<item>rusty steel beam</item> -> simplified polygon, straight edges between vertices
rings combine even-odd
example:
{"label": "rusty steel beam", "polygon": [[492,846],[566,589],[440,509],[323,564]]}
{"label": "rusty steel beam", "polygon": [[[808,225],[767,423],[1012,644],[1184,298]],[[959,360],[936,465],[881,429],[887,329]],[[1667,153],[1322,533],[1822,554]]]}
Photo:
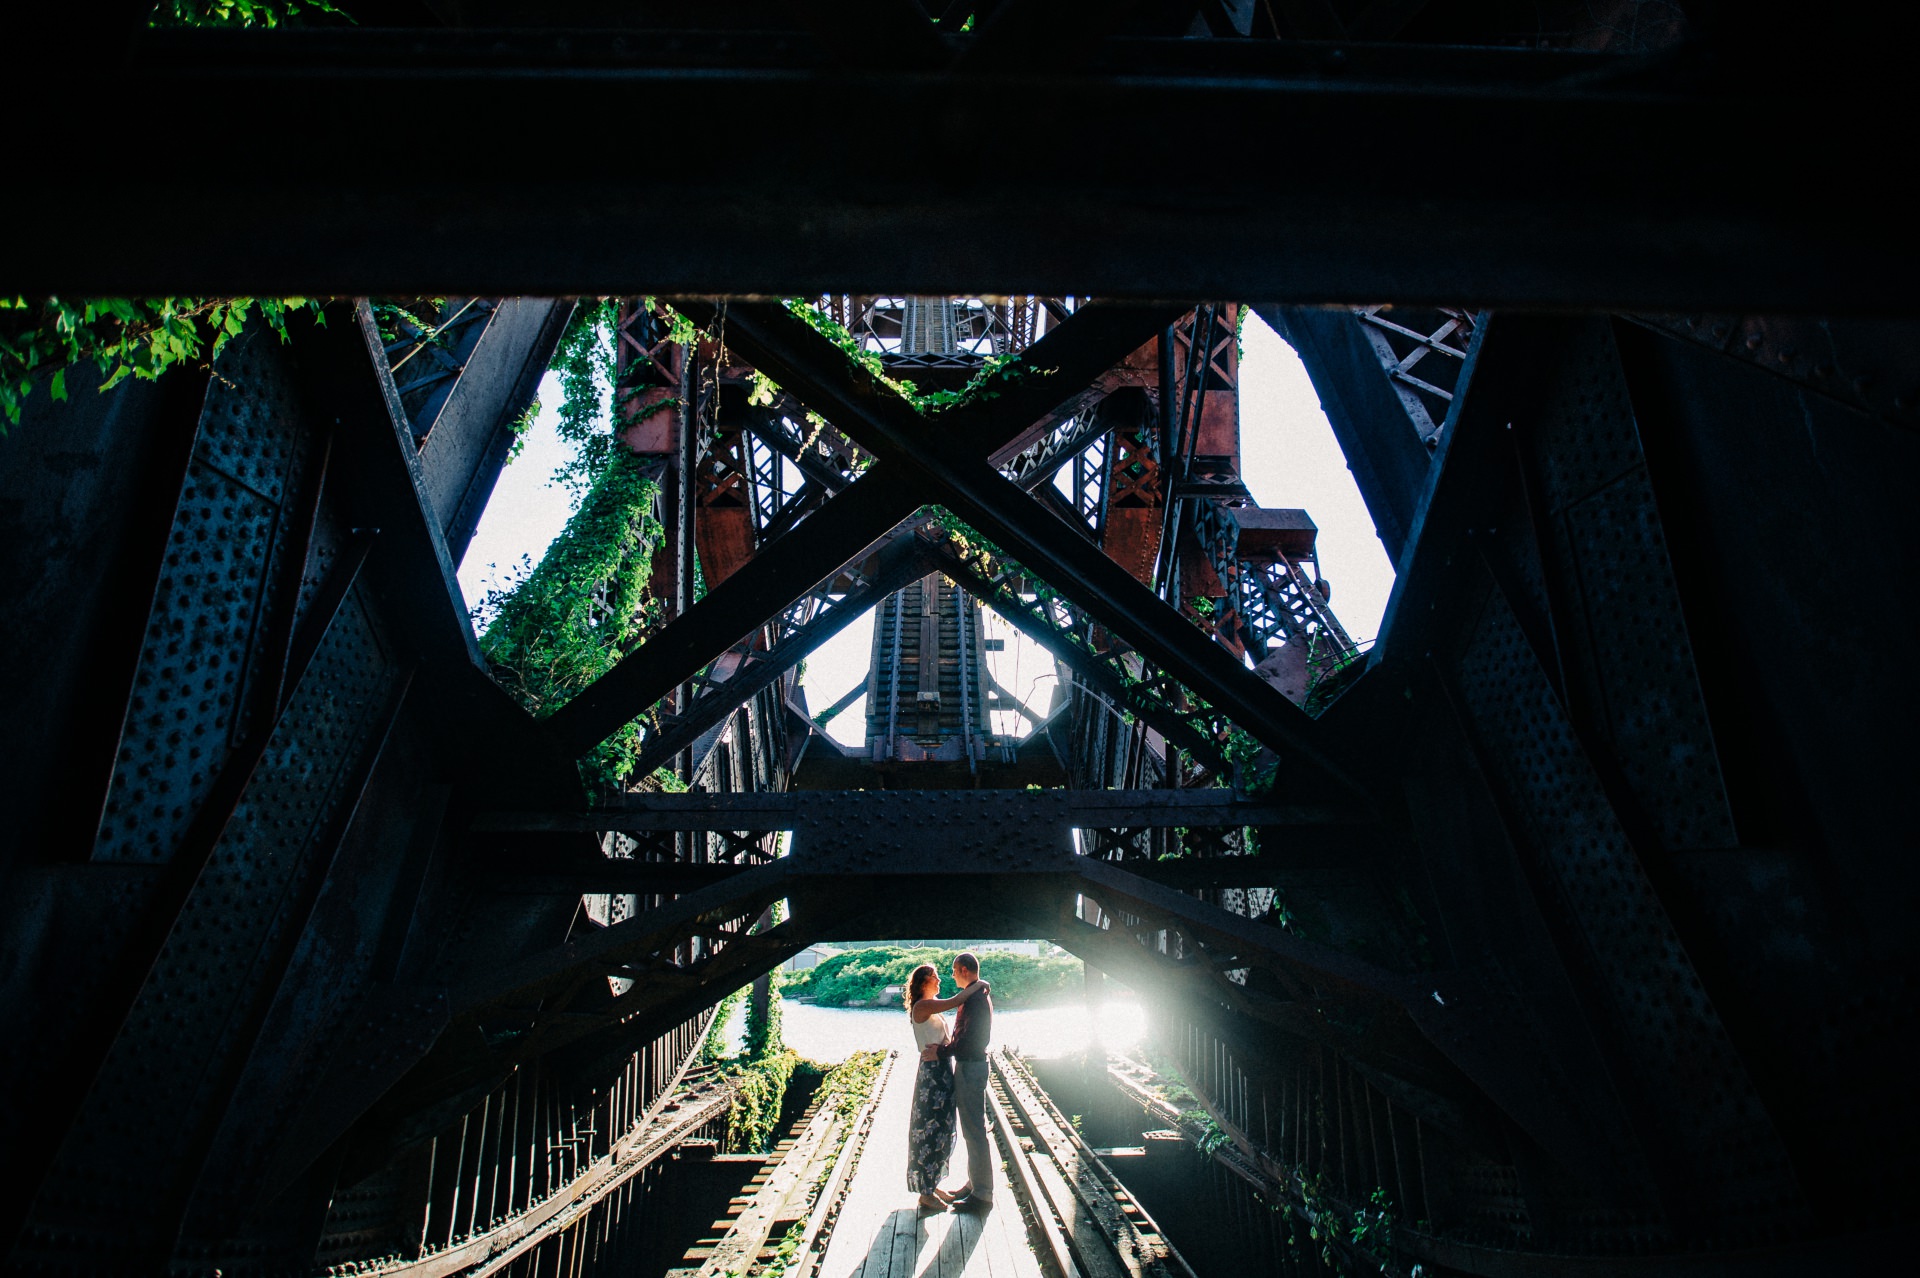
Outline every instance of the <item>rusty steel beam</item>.
{"label": "rusty steel beam", "polygon": [[577,758],[695,676],[726,650],[845,565],[861,559],[920,505],[920,495],[876,467],[786,535],[774,541],[543,722],[545,731],[561,750]]}
{"label": "rusty steel beam", "polygon": [[[859,559],[927,499],[894,468],[877,465],[788,533],[760,549],[758,554],[544,722],[547,734],[563,750],[577,757],[649,708],[779,611],[848,564]],[[942,428],[984,454],[1014,447],[1038,420],[1072,398],[1157,331],[1167,307],[1087,306],[988,379],[974,402],[955,407],[942,417]],[[674,305],[704,327],[717,317],[712,304],[685,298]]]}
{"label": "rusty steel beam", "polygon": [[915,487],[925,501],[941,504],[1000,543],[1012,558],[1128,639],[1138,649],[1261,740],[1356,796],[1365,792],[1351,767],[1328,752],[1310,718],[1269,684],[1254,675],[1095,546],[1078,537],[1063,536],[1059,522],[978,454],[857,365],[799,318],[775,304],[736,302],[727,307],[728,340],[737,350],[881,460],[878,464]]}

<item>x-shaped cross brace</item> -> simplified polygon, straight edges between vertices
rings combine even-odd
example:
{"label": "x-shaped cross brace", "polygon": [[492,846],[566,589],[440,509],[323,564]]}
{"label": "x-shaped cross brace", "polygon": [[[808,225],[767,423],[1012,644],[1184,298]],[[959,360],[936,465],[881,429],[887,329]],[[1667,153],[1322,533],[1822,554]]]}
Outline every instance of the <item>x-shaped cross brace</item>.
{"label": "x-shaped cross brace", "polygon": [[[1094,546],[1062,529],[1059,521],[995,468],[994,460],[1046,414],[1163,329],[1186,308],[1091,304],[997,373],[972,400],[940,415],[924,414],[896,390],[868,372],[800,318],[778,304],[734,302],[724,310],[725,343],[878,459],[857,481],[739,570],[546,721],[561,747],[576,756],[590,749],[808,589],[862,554],[925,504],[942,505],[998,543],[1030,572],[1084,609],[1284,757],[1305,764],[1344,791],[1359,794],[1363,788],[1323,744],[1312,720]],[[688,300],[676,304],[698,322],[721,318],[711,305]]]}

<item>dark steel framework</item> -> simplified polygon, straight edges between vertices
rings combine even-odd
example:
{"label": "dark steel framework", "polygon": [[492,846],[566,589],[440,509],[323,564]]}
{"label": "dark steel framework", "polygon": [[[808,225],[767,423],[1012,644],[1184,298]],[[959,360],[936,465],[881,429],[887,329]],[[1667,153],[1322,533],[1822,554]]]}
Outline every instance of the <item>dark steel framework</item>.
{"label": "dark steel framework", "polygon": [[[71,198],[25,205],[0,269],[16,288],[494,291],[443,300],[395,338],[362,302],[280,342],[250,331],[215,366],[58,404],[39,392],[0,449],[0,662],[13,685],[0,721],[8,1053],[0,1130],[27,1187],[6,1201],[9,1264],[65,1272],[599,1272],[642,1256],[664,1157],[723,1112],[724,1091],[689,1068],[716,1001],[815,941],[964,932],[1048,937],[1158,1000],[1161,1041],[1232,1146],[1215,1189],[1246,1219],[1242,1195],[1349,1218],[1378,1192],[1393,1204],[1392,1247],[1338,1255],[1400,1273],[1879,1271],[1909,1250],[1903,1170],[1920,1125],[1900,1050],[1916,1031],[1915,864],[1900,805],[1920,698],[1900,638],[1914,632],[1915,331],[1890,313],[1915,282],[1884,174],[1835,122],[1871,116],[1872,76],[1821,97],[1836,55],[1824,18],[1651,3],[1532,5],[1525,19],[1454,4],[981,4],[966,35],[917,4],[719,7],[703,31],[635,5],[590,36],[527,27],[514,4],[367,5],[359,31],[142,32],[113,53],[128,80],[199,98],[303,86],[288,110],[234,123],[229,148],[76,173]],[[536,723],[490,679],[453,576],[572,305],[505,293],[632,289],[619,322],[621,437],[665,477],[653,590],[667,619],[602,680]],[[1250,308],[1300,351],[1399,575],[1380,641],[1359,660],[1328,601],[1305,512],[1259,510],[1240,487],[1235,331]],[[880,753],[836,748],[815,726],[791,670],[820,641],[872,606],[924,627],[874,679],[939,653],[938,710]],[[525,190],[488,179],[531,122],[642,103],[652,93],[768,161],[718,163],[671,146],[581,164],[563,135]],[[993,740],[970,619],[985,604],[1059,661],[1065,690],[1020,740]],[[274,235],[188,218],[168,241],[127,236],[95,180],[192,202],[218,187]],[[639,778],[668,767],[693,793],[586,794],[572,761],[636,717],[649,723]],[[886,101],[920,140],[850,159],[844,112],[790,109],[798,86]],[[956,406],[924,411],[767,293],[804,296],[923,389],[974,386]],[[977,104],[1046,99],[1058,125],[982,146]],[[1378,143],[1442,117],[1458,136],[1418,177]],[[392,89],[460,107],[460,127],[397,137]],[[1263,1226],[1251,1262],[1290,1275],[1324,1263]],[[29,78],[70,70],[86,35],[37,45]],[[643,289],[668,297],[704,334],[683,346]],[[1242,164],[1283,137],[1286,164]],[[1783,192],[1778,153],[1810,166]]]}

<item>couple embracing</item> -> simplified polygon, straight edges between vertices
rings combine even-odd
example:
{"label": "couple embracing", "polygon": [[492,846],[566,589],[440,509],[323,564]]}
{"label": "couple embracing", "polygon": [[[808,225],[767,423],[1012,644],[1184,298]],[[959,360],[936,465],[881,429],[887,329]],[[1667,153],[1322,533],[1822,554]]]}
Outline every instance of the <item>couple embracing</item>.
{"label": "couple embracing", "polygon": [[[921,1061],[917,1071],[909,1130],[907,1186],[923,1209],[983,1212],[992,1209],[994,1162],[985,1123],[986,1058],[992,1030],[992,1007],[989,983],[980,979],[978,958],[964,951],[953,959],[952,972],[958,992],[949,998],[939,998],[940,975],[930,963],[918,966],[909,978],[905,999]],[[956,1119],[967,1149],[967,1181],[953,1191],[942,1190],[938,1184],[952,1152]],[[950,1034],[944,1013],[956,1007],[955,1023]]]}

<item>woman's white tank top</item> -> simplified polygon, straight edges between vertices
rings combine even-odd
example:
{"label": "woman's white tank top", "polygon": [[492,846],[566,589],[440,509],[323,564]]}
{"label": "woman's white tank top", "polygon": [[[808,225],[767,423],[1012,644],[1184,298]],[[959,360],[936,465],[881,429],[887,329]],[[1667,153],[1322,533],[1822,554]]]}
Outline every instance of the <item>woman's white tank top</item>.
{"label": "woman's white tank top", "polygon": [[947,1031],[946,1021],[943,1014],[935,1013],[922,1022],[913,1023],[914,1036],[917,1047],[922,1048],[944,1042]]}

